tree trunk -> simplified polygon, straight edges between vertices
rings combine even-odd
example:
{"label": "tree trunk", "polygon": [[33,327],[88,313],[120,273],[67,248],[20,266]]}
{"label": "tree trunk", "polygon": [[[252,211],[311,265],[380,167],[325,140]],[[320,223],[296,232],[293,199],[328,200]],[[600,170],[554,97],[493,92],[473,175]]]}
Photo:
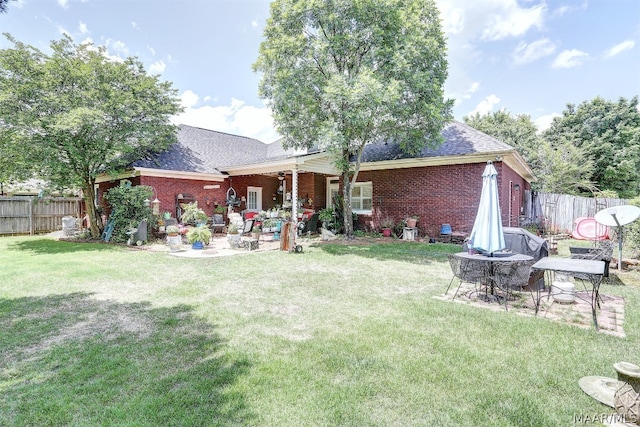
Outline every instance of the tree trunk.
{"label": "tree trunk", "polygon": [[97,212],[95,208],[95,200],[94,185],[92,181],[88,181],[83,191],[84,195],[85,207],[87,211],[87,215],[89,222],[89,227],[92,238],[100,238],[101,234],[101,225],[102,221],[99,217]]}
{"label": "tree trunk", "polygon": [[344,171],[343,174],[343,209],[344,231],[345,237],[348,239],[353,239],[354,237],[353,218],[352,214],[351,193],[352,186],[351,185],[350,175],[348,171]]}

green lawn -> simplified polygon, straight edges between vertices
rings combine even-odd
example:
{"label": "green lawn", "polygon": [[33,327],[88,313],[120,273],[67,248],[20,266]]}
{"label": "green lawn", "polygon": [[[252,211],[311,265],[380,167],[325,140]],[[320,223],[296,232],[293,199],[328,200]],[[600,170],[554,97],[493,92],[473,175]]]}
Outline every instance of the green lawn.
{"label": "green lawn", "polygon": [[[43,237],[0,237],[0,425],[129,425],[384,426],[546,426],[573,425],[576,416],[614,413],[612,409],[583,394],[577,380],[586,375],[617,376],[611,364],[622,360],[640,364],[640,277],[637,272],[614,273],[617,285],[604,284],[601,292],[625,297],[625,339],[551,321],[432,299],[445,291],[451,277],[446,255],[459,249],[452,245],[405,242],[365,245],[321,244],[306,248],[303,254],[271,252],[207,259],[174,258],[162,253],[105,245],[60,242]],[[560,242],[562,255],[569,243]]]}

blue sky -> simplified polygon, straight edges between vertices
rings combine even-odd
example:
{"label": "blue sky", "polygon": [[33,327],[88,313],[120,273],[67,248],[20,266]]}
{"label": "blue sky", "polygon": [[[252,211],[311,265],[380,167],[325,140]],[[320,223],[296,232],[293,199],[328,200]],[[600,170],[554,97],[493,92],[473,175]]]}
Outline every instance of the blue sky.
{"label": "blue sky", "polygon": [[[505,109],[514,114],[529,114],[541,129],[547,127],[552,117],[561,113],[568,103],[578,104],[598,96],[611,100],[640,95],[640,0],[437,0],[448,41],[449,77],[445,86],[447,97],[456,99],[454,115],[457,120],[475,112],[485,113]],[[106,46],[111,56],[137,56],[149,72],[171,82],[178,91],[186,110],[175,122],[253,137],[268,143],[276,139],[269,110],[257,94],[259,77],[250,70],[256,59],[269,9],[269,0],[20,0],[8,2],[8,14],[0,14],[0,31],[10,33],[20,41],[47,51],[50,42],[68,33],[77,43],[87,40]],[[2,37],[0,48],[10,47],[9,43]]]}

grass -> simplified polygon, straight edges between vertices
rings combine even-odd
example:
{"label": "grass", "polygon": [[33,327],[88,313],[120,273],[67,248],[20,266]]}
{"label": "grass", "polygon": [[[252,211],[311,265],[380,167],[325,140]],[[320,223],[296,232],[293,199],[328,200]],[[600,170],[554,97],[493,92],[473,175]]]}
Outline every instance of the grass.
{"label": "grass", "polygon": [[[614,412],[582,392],[577,381],[585,375],[616,376],[612,364],[623,360],[638,364],[640,281],[638,272],[612,272],[616,280],[602,286],[601,292],[625,297],[625,339],[547,320],[446,302],[431,297],[443,294],[452,276],[445,255],[459,250],[459,246],[410,242],[358,244],[317,244],[298,254],[271,252],[211,259],[186,259],[109,245],[60,242],[41,237],[0,238],[0,425],[239,425],[278,426],[371,425],[554,426],[572,424],[575,416]],[[568,254],[568,242],[560,241],[560,254]]]}

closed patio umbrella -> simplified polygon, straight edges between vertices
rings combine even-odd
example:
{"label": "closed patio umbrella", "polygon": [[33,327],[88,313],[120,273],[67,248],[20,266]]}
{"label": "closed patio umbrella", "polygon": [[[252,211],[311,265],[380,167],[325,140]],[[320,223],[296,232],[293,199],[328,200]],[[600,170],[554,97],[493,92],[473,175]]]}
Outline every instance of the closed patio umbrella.
{"label": "closed patio umbrella", "polygon": [[470,240],[473,248],[481,252],[490,254],[505,248],[505,240],[503,230],[498,192],[497,177],[497,172],[491,161],[488,161],[482,176],[483,183],[479,206],[473,228],[470,236]]}

